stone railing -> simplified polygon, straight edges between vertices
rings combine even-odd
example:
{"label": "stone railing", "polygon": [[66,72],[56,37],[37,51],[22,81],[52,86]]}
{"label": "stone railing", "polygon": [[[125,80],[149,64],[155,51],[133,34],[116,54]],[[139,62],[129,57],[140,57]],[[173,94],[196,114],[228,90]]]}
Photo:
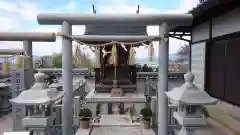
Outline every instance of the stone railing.
{"label": "stone railing", "polygon": [[[57,75],[61,75],[62,73],[62,68],[37,68],[39,69],[35,69],[35,70],[46,73],[53,73]],[[89,75],[89,71],[88,68],[74,68],[76,69],[72,69],[72,73],[75,75]]]}
{"label": "stone railing", "polygon": [[[55,104],[54,106],[53,104],[53,109],[51,110],[55,110],[52,113],[51,118],[52,116],[53,121],[52,125],[44,126],[30,126],[26,127],[26,130],[32,131],[36,134],[40,134],[55,135],[62,135],[62,118],[61,114],[62,114],[63,105],[61,104]],[[73,119],[74,123],[73,126],[73,130],[74,134],[75,134],[79,127],[79,118],[77,117],[81,106],[82,101],[76,96],[75,98],[74,96],[73,111],[74,109]]]}
{"label": "stone railing", "polygon": [[[94,78],[95,74],[94,72],[88,72],[90,71],[86,68],[74,68],[76,69],[72,69],[73,76],[74,75],[80,75],[92,77]],[[150,79],[157,79],[158,77],[158,72],[137,72],[137,79],[143,79],[147,77]],[[54,74],[58,75],[62,75],[62,69],[58,68],[44,68],[42,69],[37,69],[35,70],[43,72],[45,73],[52,72]],[[168,75],[168,79],[173,80],[179,79],[183,80],[184,76],[183,78],[184,72],[169,72]]]}
{"label": "stone railing", "polygon": [[[62,135],[62,127],[64,126],[60,125],[54,125],[47,127],[46,131],[48,135]],[[75,125],[73,126],[73,130],[74,134],[73,132],[74,135],[77,131],[79,127],[79,125]]]}
{"label": "stone railing", "polygon": [[[31,131],[33,135],[62,135],[62,127],[64,126],[60,125],[51,125],[46,127],[44,126],[32,126],[26,127],[26,130]],[[79,125],[73,125],[73,133],[74,135],[77,131],[79,127]]]}
{"label": "stone railing", "polygon": [[[177,122],[175,118],[174,120],[173,114],[177,109],[177,105],[172,103],[173,102],[169,101],[168,108],[169,109],[168,114],[168,122],[169,132],[173,132],[170,130],[173,128],[179,128],[181,127]],[[156,100],[156,96],[153,96],[156,94],[154,94],[157,90],[157,84],[155,83],[150,79],[146,78],[146,82],[145,95],[150,96],[148,97],[152,97],[152,101],[154,102],[158,102]],[[157,123],[156,118],[157,120],[156,115],[157,112],[156,107],[156,103],[153,103],[151,104],[155,106],[151,108],[156,108],[155,109],[153,109],[153,119],[152,123],[154,131],[157,131]],[[154,112],[155,110],[156,112]]]}

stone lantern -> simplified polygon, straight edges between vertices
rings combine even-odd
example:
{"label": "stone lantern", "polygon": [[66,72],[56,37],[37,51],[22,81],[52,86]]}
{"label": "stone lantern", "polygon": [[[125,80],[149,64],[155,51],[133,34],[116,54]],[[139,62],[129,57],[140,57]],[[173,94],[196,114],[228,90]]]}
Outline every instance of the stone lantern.
{"label": "stone lantern", "polygon": [[52,124],[53,118],[51,115],[52,109],[52,105],[56,100],[60,100],[63,96],[63,92],[59,91],[56,89],[50,89],[44,81],[46,77],[47,76],[43,73],[36,73],[35,76],[36,84],[30,89],[22,92],[19,96],[15,98],[10,100],[12,103],[17,104],[24,106],[25,110],[25,117],[22,118],[22,125],[23,127],[28,129],[32,129],[32,127],[46,127],[50,124]]}
{"label": "stone lantern", "polygon": [[173,115],[174,117],[182,127],[179,133],[179,135],[193,135],[194,133],[194,129],[202,127],[206,125],[206,118],[202,115],[201,111],[201,107],[204,105],[216,104],[217,100],[209,96],[204,90],[200,90],[195,84],[193,84],[194,77],[192,73],[190,72],[189,72],[184,75],[185,82],[181,87],[175,88],[172,91],[166,92],[166,96],[171,100],[178,105],[178,107],[177,112],[174,112]]}

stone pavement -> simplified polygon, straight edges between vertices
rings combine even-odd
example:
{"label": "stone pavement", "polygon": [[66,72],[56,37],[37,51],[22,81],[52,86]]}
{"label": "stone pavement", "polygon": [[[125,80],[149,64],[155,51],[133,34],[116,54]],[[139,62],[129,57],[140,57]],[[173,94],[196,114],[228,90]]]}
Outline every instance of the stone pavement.
{"label": "stone pavement", "polygon": [[3,135],[4,132],[7,132],[12,131],[12,127],[13,123],[12,122],[11,113],[9,113],[9,114],[1,116],[0,119],[0,135]]}

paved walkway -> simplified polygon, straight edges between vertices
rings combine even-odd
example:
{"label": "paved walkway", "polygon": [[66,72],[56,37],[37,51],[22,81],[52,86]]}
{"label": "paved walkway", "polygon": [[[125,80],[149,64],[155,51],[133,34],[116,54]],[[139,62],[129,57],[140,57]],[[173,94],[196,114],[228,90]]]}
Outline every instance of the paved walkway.
{"label": "paved walkway", "polygon": [[13,123],[12,122],[11,113],[8,114],[0,117],[0,135],[3,135],[4,132],[7,132],[12,131],[12,127]]}

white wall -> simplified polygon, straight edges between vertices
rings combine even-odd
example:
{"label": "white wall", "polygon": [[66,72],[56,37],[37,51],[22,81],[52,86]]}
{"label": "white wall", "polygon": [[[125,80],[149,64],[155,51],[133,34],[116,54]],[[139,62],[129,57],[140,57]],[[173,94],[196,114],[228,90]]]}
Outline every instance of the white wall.
{"label": "white wall", "polygon": [[212,37],[215,37],[231,33],[240,31],[240,8],[238,8],[234,10],[230,12],[229,12],[226,14],[216,18],[212,19]]}
{"label": "white wall", "polygon": [[[225,35],[231,33],[240,31],[240,8],[235,9],[219,17],[213,18],[212,21],[212,36],[213,38],[219,36]],[[192,55],[191,53],[192,59],[192,71],[194,75],[195,73],[195,82],[203,88],[204,84],[204,80],[205,58],[205,41],[201,42],[200,42],[193,44],[192,45]],[[209,37],[209,21],[207,21],[194,28],[192,32],[192,41],[193,43],[197,41],[207,40]]]}
{"label": "white wall", "polygon": [[205,22],[196,27],[192,30],[192,42],[194,42],[208,39],[209,37],[209,21],[208,21],[206,22]]}
{"label": "white wall", "polygon": [[[210,116],[217,120],[219,122],[235,130],[240,132],[239,128],[240,120],[240,107],[235,106],[227,103],[223,101],[219,101],[218,104],[207,109],[209,110]],[[213,39],[215,37],[224,35],[240,31],[240,8],[238,8],[234,10],[227,13],[226,14],[219,17],[215,18],[212,19],[212,35]],[[205,72],[204,74],[205,64],[205,53],[206,43],[204,40],[203,42],[199,42],[194,44],[192,44],[192,55],[191,53],[192,59],[191,58],[192,66],[192,71],[195,76],[195,84],[196,84],[203,89],[204,87],[204,78]],[[206,22],[202,24],[193,29],[192,38],[192,42],[200,41],[209,38],[209,28],[208,23],[210,22]]]}
{"label": "white wall", "polygon": [[192,72],[194,75],[195,76],[194,83],[200,87],[202,89],[204,89],[204,82],[205,66],[205,53],[206,43],[204,40],[203,42],[199,42],[199,43],[192,44],[192,53],[191,55]]}
{"label": "white wall", "polygon": [[[216,37],[240,31],[240,8],[236,8],[236,9],[229,12],[225,14],[218,17],[212,19],[212,36],[213,38]],[[207,21],[203,23],[194,28],[192,32],[192,42],[201,41],[209,38],[209,21]]]}

